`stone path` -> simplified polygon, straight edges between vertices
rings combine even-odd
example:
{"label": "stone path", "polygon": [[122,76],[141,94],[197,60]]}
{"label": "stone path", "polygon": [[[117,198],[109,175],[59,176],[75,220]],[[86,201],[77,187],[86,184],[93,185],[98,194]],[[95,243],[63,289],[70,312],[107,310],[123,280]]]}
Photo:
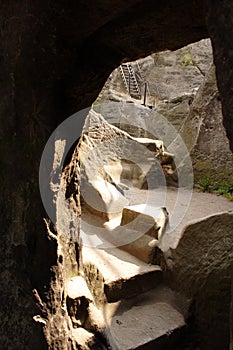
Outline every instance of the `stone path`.
{"label": "stone path", "polygon": [[129,300],[122,300],[121,302],[105,305],[104,312],[106,317],[113,346],[114,349],[128,350],[131,349],[149,349],[153,350],[160,349],[172,349],[173,343],[180,335],[184,329],[185,325],[184,317],[175,300],[174,293],[168,288],[164,286],[160,286],[146,293],[140,294],[136,297]]}
{"label": "stone path", "polygon": [[160,267],[156,265],[149,265],[141,261],[130,254],[117,248],[103,249],[97,249],[84,247],[82,252],[85,277],[94,297],[96,303],[101,311],[104,318],[106,327],[105,331],[112,350],[128,350],[163,349],[172,350],[174,343],[176,343],[186,326],[185,317],[187,310],[188,301],[182,302],[182,308],[174,292],[163,284],[162,279],[162,272]]}
{"label": "stone path", "polygon": [[87,279],[90,281],[90,287],[95,294],[102,300],[109,302],[117,301],[123,298],[129,298],[151,289],[160,283],[162,278],[162,271],[160,267],[156,265],[149,265],[138,259],[132,255],[117,248],[99,249],[83,247],[82,254]]}
{"label": "stone path", "polygon": [[233,210],[233,202],[229,201],[227,198],[213,194],[194,191],[178,190],[174,188],[152,190],[148,199],[147,190],[140,190],[133,188],[129,190],[128,196],[130,197],[132,204],[138,204],[148,202],[151,206],[160,207],[165,206],[169,213],[169,220],[174,222],[169,226],[171,226],[166,232],[160,247],[164,250],[176,247],[185,226],[189,223],[203,218],[207,216],[226,211]]}
{"label": "stone path", "polygon": [[[169,216],[169,226],[166,231],[161,242],[160,247],[163,251],[176,247],[182,234],[183,230],[188,223],[195,221],[214,214],[233,210],[233,202],[222,196],[218,196],[214,194],[198,192],[172,188],[151,190],[148,195],[148,190],[141,190],[134,187],[126,191],[125,194],[130,201],[130,205],[135,205],[143,203],[158,208],[164,207],[168,210]],[[111,231],[120,225],[121,220],[120,216],[106,223],[102,218],[83,212],[83,222],[90,224],[93,229],[97,228],[98,233],[98,227]]]}
{"label": "stone path", "polygon": [[[100,218],[84,212],[83,217],[83,228],[87,224],[96,229],[90,237],[89,247],[84,245],[82,253],[84,274],[96,304],[101,311],[105,320],[106,328],[105,332],[110,343],[112,350],[130,350],[163,349],[172,350],[185,329],[185,320],[187,313],[189,301],[183,299],[179,301],[173,291],[163,284],[160,266],[147,264],[129,253],[131,246],[127,252],[110,245],[99,250],[90,246],[96,242],[91,240],[103,229],[107,234],[115,231],[121,220],[120,217],[106,223]],[[187,224],[193,221],[200,220],[207,216],[226,211],[233,211],[233,203],[221,196],[217,196],[212,194],[173,189],[160,189],[151,191],[148,198],[148,191],[131,188],[126,193],[131,205],[146,203],[153,207],[166,207],[169,213],[170,225],[163,236],[160,248],[165,251],[170,248],[175,248]],[[130,252],[135,255],[133,251]]]}

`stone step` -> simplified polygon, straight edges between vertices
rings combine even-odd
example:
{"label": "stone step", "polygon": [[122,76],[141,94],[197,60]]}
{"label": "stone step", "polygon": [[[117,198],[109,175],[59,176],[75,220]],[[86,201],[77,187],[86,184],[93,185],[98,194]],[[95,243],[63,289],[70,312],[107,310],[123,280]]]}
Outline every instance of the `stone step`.
{"label": "stone step", "polygon": [[159,239],[165,230],[166,226],[168,222],[168,213],[165,207],[157,208],[146,203],[141,204],[124,207],[122,214],[122,218],[121,223],[122,226],[126,226],[127,229],[137,230],[141,232],[149,235],[154,238]]}
{"label": "stone step", "polygon": [[117,248],[110,248],[106,250],[94,248],[83,247],[82,253],[84,274],[88,285],[92,293],[97,304],[102,304],[108,302],[114,302],[123,299],[132,297],[156,287],[161,282],[162,276],[162,271],[160,267],[156,265],[149,265],[126,252]]}
{"label": "stone step", "polygon": [[145,234],[140,237],[134,241],[131,242],[120,247],[119,248],[125,251],[139,259],[144,262],[148,264],[153,264],[157,261],[158,249],[158,248],[151,245],[152,239],[152,237],[146,234]]}
{"label": "stone step", "polygon": [[[168,214],[165,208],[158,208],[151,206],[147,204],[140,204],[138,205],[128,206],[123,209],[121,224],[122,228],[127,236],[131,237],[135,236],[138,239],[133,239],[128,243],[119,248],[126,251],[141,260],[145,262],[154,264],[160,260],[160,252],[158,248],[158,240],[162,235],[165,231],[168,220]],[[142,233],[138,236],[137,232]]]}
{"label": "stone step", "polygon": [[80,327],[81,328],[73,328],[72,331],[72,335],[73,341],[77,347],[79,349],[83,350],[87,350],[91,348],[95,343],[95,335],[92,333]]}
{"label": "stone step", "polygon": [[[116,303],[106,305],[104,310],[109,328],[109,337],[112,350],[162,350],[160,349],[172,350],[174,346],[178,341],[186,327],[184,315],[188,310],[180,310],[176,305],[175,297],[172,291],[166,287],[161,286],[157,288],[142,294],[132,299]],[[186,309],[188,305],[185,305]]]}

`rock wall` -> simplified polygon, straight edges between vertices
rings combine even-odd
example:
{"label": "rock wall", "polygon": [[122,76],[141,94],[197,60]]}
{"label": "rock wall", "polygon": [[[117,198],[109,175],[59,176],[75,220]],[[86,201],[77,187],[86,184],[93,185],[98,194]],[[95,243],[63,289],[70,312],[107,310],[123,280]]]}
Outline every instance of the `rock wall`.
{"label": "rock wall", "polygon": [[193,310],[196,320],[194,332],[198,333],[200,343],[196,345],[202,350],[228,349],[230,341],[229,336],[230,303],[231,297],[231,272],[233,257],[231,248],[232,244],[232,235],[233,213],[231,212],[208,217],[199,222],[192,223],[185,228],[181,239],[177,247],[172,253],[174,285],[179,291],[194,299]]}
{"label": "rock wall", "polygon": [[222,125],[222,110],[221,99],[216,84],[215,67],[212,65],[197,93],[194,99],[189,113],[181,130],[181,135],[187,146],[191,154],[194,169],[194,173],[196,181],[207,178],[219,182],[232,182],[233,160],[225,130]]}
{"label": "rock wall", "polygon": [[218,88],[220,92],[223,109],[223,121],[230,143],[231,151],[233,151],[233,134],[232,111],[233,106],[232,95],[232,88],[231,88],[233,73],[233,63],[231,57],[231,53],[233,48],[233,44],[231,38],[233,34],[233,8],[230,0],[223,1],[220,7],[217,1],[212,2],[208,0],[206,3],[206,16],[209,33],[213,43],[214,62],[216,66],[217,81]]}
{"label": "rock wall", "polygon": [[[160,107],[160,102],[166,100],[166,102],[174,101],[186,97],[190,98],[195,95],[196,92],[202,82],[203,78],[208,71],[213,60],[211,43],[209,39],[206,39],[186,46],[178,50],[172,51],[166,51],[150,55],[144,58],[131,63],[137,76],[140,74],[143,80],[138,79],[142,95],[144,95],[144,82],[148,82],[149,86],[148,97],[146,101],[148,105],[156,105],[156,109]],[[109,88],[123,93],[127,92],[122,80],[120,70],[116,69],[110,76],[103,89],[102,94]],[[176,114],[173,119],[173,120],[177,118]]]}
{"label": "rock wall", "polygon": [[[154,114],[142,105],[144,97],[140,100],[131,99],[125,88],[119,68],[111,74],[93,108],[97,110],[115,123],[119,120],[118,126],[132,134],[147,135],[155,129],[159,122],[158,114],[160,114],[170,122],[181,135],[191,155],[195,180],[208,179],[221,183],[226,182],[232,182],[233,159],[226,133],[222,123],[222,111],[221,100],[216,83],[215,68],[213,64],[212,47],[209,39],[206,39],[173,52],[164,52],[151,55],[132,64],[137,75],[141,74],[144,79],[140,86],[142,95],[144,90],[144,81],[148,82],[149,90],[146,101],[147,105],[154,106]],[[138,122],[138,131],[136,126]]]}

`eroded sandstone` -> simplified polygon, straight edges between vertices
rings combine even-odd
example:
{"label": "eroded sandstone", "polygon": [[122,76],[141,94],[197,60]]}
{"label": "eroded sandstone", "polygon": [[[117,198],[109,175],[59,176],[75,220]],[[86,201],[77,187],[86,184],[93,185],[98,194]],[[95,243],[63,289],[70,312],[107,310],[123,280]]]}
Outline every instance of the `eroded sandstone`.
{"label": "eroded sandstone", "polygon": [[[114,1],[98,1],[93,11],[93,3],[76,2],[69,4],[64,1],[58,2],[1,2],[1,72],[2,88],[0,108],[1,124],[1,146],[0,150],[1,162],[1,220],[2,224],[1,259],[2,264],[1,295],[2,300],[1,317],[1,345],[9,350],[22,349],[71,349],[73,345],[69,337],[70,329],[67,325],[68,321],[61,309],[64,265],[59,253],[62,247],[66,256],[75,256],[74,267],[79,259],[74,255],[79,249],[69,241],[65,250],[63,243],[51,236],[42,219],[46,214],[42,207],[38,185],[38,171],[40,158],[47,139],[56,125],[77,110],[93,102],[111,71],[123,60],[132,60],[138,57],[147,55],[153,51],[178,48],[188,43],[211,35],[213,42],[219,88],[223,100],[224,118],[231,144],[233,132],[231,128],[232,112],[232,61],[231,57],[232,37],[231,1],[226,0],[219,2],[208,1],[208,21],[206,26],[203,1],[173,1],[154,3],[154,1],[124,2]],[[46,320],[47,338],[43,335],[44,320]],[[36,289],[39,296],[34,299],[32,291]],[[35,314],[40,316],[35,319],[43,322],[32,321]]]}

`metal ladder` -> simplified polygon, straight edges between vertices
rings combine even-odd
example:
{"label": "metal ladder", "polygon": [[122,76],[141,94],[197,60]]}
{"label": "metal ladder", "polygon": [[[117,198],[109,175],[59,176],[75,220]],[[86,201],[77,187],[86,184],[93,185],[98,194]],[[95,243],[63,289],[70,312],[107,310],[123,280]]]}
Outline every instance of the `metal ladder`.
{"label": "metal ladder", "polygon": [[127,63],[120,65],[120,70],[123,81],[126,88],[126,89],[130,95],[130,96],[135,97],[135,96],[139,99],[141,99],[141,93],[139,85],[137,79],[136,75],[132,66],[130,63]]}
{"label": "metal ladder", "polygon": [[[138,76],[141,83],[145,86],[144,93],[144,105],[146,105],[146,96],[147,94],[150,99],[152,96],[150,90],[148,80],[147,82],[143,74],[139,63],[136,61],[138,73],[137,76]],[[158,88],[157,84],[155,84],[155,88],[156,92],[154,93],[159,97],[157,98],[161,98],[161,95]],[[155,104],[155,98],[154,100],[154,106]]]}

